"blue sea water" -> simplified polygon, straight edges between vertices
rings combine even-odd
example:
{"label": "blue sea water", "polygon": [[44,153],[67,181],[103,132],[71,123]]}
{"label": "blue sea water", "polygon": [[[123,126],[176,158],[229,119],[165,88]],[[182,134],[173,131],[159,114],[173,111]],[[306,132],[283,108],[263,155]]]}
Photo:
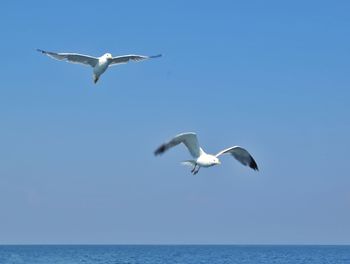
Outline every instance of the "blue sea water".
{"label": "blue sea water", "polygon": [[165,264],[170,263],[193,264],[236,264],[280,263],[278,264],[291,263],[296,264],[300,263],[321,264],[345,264],[350,263],[350,246],[207,246],[155,246],[103,245],[99,246],[87,245],[59,245],[55,246],[51,245],[49,246],[0,246],[0,264],[48,264],[52,263],[59,264],[148,264]]}

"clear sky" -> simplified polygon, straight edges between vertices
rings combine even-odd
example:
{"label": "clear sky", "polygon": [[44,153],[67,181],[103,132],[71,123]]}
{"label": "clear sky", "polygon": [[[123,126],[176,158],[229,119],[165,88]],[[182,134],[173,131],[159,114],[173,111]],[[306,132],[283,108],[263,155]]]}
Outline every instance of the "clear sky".
{"label": "clear sky", "polygon": [[[274,243],[350,244],[350,177],[349,173],[350,123],[350,3],[345,1],[200,1],[90,1],[10,1],[1,1],[0,21],[2,61],[0,95],[1,144],[0,157],[0,243],[220,243],[248,244]],[[215,153],[229,146],[240,145],[248,149],[256,159],[260,169],[258,174],[227,156],[222,157],[222,165],[202,170],[195,176],[178,163],[190,157],[186,149],[180,146],[159,157],[152,156],[154,149],[179,132],[196,131],[201,144],[208,153]],[[76,52],[98,56],[106,52],[119,55],[132,53],[150,55],[162,53],[163,58],[111,68],[102,76],[98,84],[93,85],[91,68],[53,60],[35,51],[36,47],[59,52]]]}

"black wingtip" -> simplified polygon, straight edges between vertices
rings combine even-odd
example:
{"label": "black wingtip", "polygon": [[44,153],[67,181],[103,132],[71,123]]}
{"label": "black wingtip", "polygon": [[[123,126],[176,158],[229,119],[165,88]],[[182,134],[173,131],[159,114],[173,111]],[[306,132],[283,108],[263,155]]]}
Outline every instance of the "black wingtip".
{"label": "black wingtip", "polygon": [[254,170],[259,171],[257,164],[253,158],[251,158],[251,163],[250,161],[249,167],[253,169]]}
{"label": "black wingtip", "polygon": [[157,58],[162,57],[162,54],[160,54],[156,55],[150,56],[150,58]]}
{"label": "black wingtip", "polygon": [[35,49],[39,52],[45,54],[45,51],[40,49]]}
{"label": "black wingtip", "polygon": [[166,147],[164,144],[162,145],[155,150],[154,153],[155,156],[159,155],[165,152],[166,148]]}

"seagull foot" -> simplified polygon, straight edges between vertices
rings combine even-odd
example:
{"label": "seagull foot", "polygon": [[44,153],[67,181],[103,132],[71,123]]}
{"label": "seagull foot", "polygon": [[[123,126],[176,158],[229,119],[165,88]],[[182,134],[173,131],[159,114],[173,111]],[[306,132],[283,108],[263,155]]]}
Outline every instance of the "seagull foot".
{"label": "seagull foot", "polygon": [[94,75],[94,83],[96,84],[99,79],[100,78]]}
{"label": "seagull foot", "polygon": [[196,163],[191,171],[191,172],[193,175],[196,169],[197,166]]}
{"label": "seagull foot", "polygon": [[193,171],[193,175],[195,175],[199,172],[200,168],[199,166],[198,169]]}

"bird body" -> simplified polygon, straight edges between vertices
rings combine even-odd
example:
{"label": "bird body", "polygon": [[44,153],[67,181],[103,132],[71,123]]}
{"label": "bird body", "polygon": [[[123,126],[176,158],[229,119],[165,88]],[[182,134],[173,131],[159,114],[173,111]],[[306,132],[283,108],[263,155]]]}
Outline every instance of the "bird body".
{"label": "bird body", "polygon": [[126,63],[130,61],[136,61],[136,62],[152,58],[157,58],[162,56],[160,55],[150,56],[136,55],[130,54],[132,55],[126,55],[114,57],[109,53],[105,53],[105,54],[99,57],[95,57],[76,53],[58,53],[46,51],[38,49],[38,51],[54,59],[59,60],[63,60],[71,63],[75,63],[90,66],[93,68],[93,79],[95,84],[98,81],[101,75],[106,71],[108,67],[115,65],[122,64]]}
{"label": "bird body", "polygon": [[93,70],[94,83],[96,83],[99,79],[100,77],[107,69],[108,68],[112,58],[112,55],[109,53],[107,53],[98,58],[98,61],[94,67]]}
{"label": "bird body", "polygon": [[221,163],[218,158],[217,159],[214,155],[208,154],[203,151],[201,155],[196,159],[196,164],[201,167],[209,167],[220,164]]}
{"label": "bird body", "polygon": [[[208,154],[200,147],[198,142],[197,135],[191,131],[186,133],[182,133],[176,136],[168,142],[163,144],[155,150],[154,154],[159,155],[163,153],[169,149],[181,143],[185,145],[191,154],[194,159],[185,161],[182,163],[184,164],[193,166],[192,173],[196,175],[201,167],[210,167],[221,164],[220,159],[219,161],[218,156],[228,153],[238,160],[243,165],[248,166],[254,170],[258,170],[258,167],[255,161],[248,151],[241,147],[237,146],[231,147],[223,150],[216,154],[217,155]],[[196,169],[198,165],[198,169]]]}

